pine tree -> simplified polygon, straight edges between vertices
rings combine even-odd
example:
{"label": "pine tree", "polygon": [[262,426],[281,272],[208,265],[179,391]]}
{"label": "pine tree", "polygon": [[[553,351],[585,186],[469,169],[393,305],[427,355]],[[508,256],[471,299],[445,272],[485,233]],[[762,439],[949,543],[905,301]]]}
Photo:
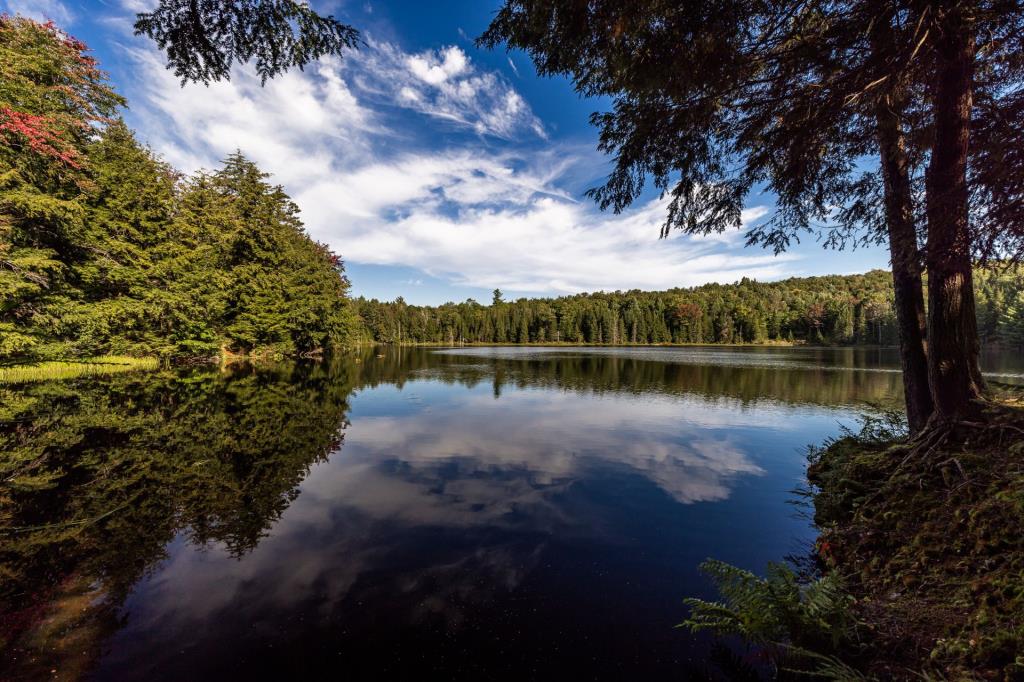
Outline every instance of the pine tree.
{"label": "pine tree", "polygon": [[82,356],[115,352],[136,355],[212,355],[222,347],[248,352],[262,348],[288,354],[319,353],[338,348],[350,338],[356,323],[347,297],[348,285],[340,258],[305,234],[295,204],[241,153],[231,156],[220,171],[183,178],[136,140],[115,114],[122,101],[110,88],[84,45],[52,26],[4,16],[0,21],[0,210],[0,360]]}
{"label": "pine tree", "polygon": [[341,55],[345,50],[359,47],[359,31],[329,16],[322,16],[311,9],[307,3],[290,0],[235,0],[228,2],[217,0],[161,0],[153,11],[138,13],[134,33],[152,38],[167,55],[168,66],[183,82],[192,81],[206,83],[229,79],[233,63],[254,60],[256,71],[264,81],[296,67],[300,69],[324,55]]}
{"label": "pine tree", "polygon": [[1008,343],[1019,348],[1024,348],[1024,290],[1018,290],[1014,296],[1000,316],[1000,337]]}
{"label": "pine tree", "polygon": [[14,357],[55,355],[67,350],[52,340],[60,321],[53,305],[63,300],[70,267],[88,257],[90,252],[85,233],[81,195],[88,182],[83,155],[90,136],[112,116],[123,101],[111,90],[85,45],[51,25],[5,15],[0,17],[0,295],[0,360]]}

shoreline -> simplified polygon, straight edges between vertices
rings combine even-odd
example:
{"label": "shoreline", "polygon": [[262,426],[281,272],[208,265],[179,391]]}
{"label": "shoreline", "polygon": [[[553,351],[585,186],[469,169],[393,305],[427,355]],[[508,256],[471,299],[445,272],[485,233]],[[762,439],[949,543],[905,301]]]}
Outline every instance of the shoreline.
{"label": "shoreline", "polygon": [[816,545],[819,559],[829,573],[840,577],[852,600],[851,610],[858,623],[860,646],[833,653],[881,679],[921,679],[930,672],[948,679],[1021,679],[1024,675],[1024,469],[1020,466],[1024,449],[1024,400],[1019,392],[992,400],[977,423],[966,422],[921,442],[895,436],[889,425],[867,424],[861,433],[844,436],[812,451],[807,478],[817,489],[813,496],[815,524],[821,529]]}
{"label": "shoreline", "polygon": [[551,347],[608,348],[677,348],[700,347],[745,348],[801,348],[824,349],[842,349],[846,348],[876,350],[898,348],[894,345],[882,345],[874,344],[856,345],[850,344],[844,345],[811,344],[804,342],[790,342],[786,341],[753,343],[597,343],[575,342],[530,342],[526,343],[510,342],[484,342],[480,341],[456,343],[440,342],[384,342],[372,341],[358,343],[357,347],[367,346],[374,347],[403,347],[448,348],[471,347]]}

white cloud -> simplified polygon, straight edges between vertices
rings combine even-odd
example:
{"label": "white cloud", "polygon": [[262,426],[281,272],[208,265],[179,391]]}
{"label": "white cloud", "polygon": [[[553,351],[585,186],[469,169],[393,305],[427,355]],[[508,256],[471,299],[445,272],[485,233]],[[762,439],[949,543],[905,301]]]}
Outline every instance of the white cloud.
{"label": "white cloud", "polygon": [[324,58],[312,72],[292,71],[269,81],[264,88],[252,70],[235,70],[231,81],[181,87],[176,77],[164,67],[163,56],[151,49],[131,48],[128,53],[141,77],[130,92],[135,116],[142,121],[141,135],[176,166],[188,170],[212,166],[238,148],[291,189],[316,180],[340,165],[349,166],[363,162],[370,152],[370,137],[379,133],[372,112],[361,105],[346,83],[340,59]]}
{"label": "white cloud", "polygon": [[120,4],[125,9],[133,13],[146,12],[152,11],[154,9],[158,6],[158,0],[121,0]]}
{"label": "white cloud", "polygon": [[[313,232],[320,238],[337,243],[351,260],[368,263],[411,266],[459,284],[527,292],[577,292],[603,289],[660,288],[698,284],[711,280],[734,280],[746,276],[766,278],[782,275],[787,260],[759,252],[736,253],[717,236],[708,239],[676,236],[662,242],[656,238],[665,214],[665,202],[657,200],[621,216],[596,213],[592,207],[553,194],[534,170],[512,171],[491,161],[460,156],[435,159],[414,158],[360,169],[355,175],[333,178],[297,196]],[[328,225],[328,216],[347,215],[344,220]],[[373,187],[388,187],[388,192],[374,193]],[[760,207],[747,213],[758,215]]]}
{"label": "white cloud", "polygon": [[[676,234],[664,241],[656,238],[667,211],[663,200],[652,200],[620,215],[599,212],[589,200],[578,200],[566,188],[567,178],[599,175],[601,159],[593,152],[540,138],[544,130],[521,95],[496,73],[482,70],[456,45],[412,55],[389,43],[374,42],[343,60],[325,59],[304,72],[292,71],[262,86],[250,69],[236,69],[230,82],[181,87],[152,46],[143,41],[126,48],[138,76],[129,90],[133,120],[143,137],[180,169],[210,167],[238,148],[273,175],[298,202],[309,231],[352,262],[411,267],[453,284],[527,292],[569,292],[636,288],[657,289],[750,277],[771,278],[786,275],[793,256],[777,258],[761,251],[743,251],[739,231],[699,238]],[[759,205],[744,212],[747,222],[761,218],[769,209]]]}
{"label": "white cloud", "polygon": [[455,46],[448,46],[435,55],[429,52],[422,55],[409,56],[405,60],[411,72],[419,79],[433,86],[439,86],[445,82],[465,72],[468,66],[468,61],[463,51]]}
{"label": "white cloud", "polygon": [[41,21],[53,20],[63,28],[73,23],[75,19],[74,13],[63,3],[59,0],[6,0],[3,4],[5,11],[10,14],[20,15]]}
{"label": "white cloud", "polygon": [[390,104],[409,108],[423,114],[471,129],[478,134],[510,139],[527,130],[542,138],[546,136],[542,125],[519,94],[498,73],[479,70],[460,47],[454,45],[410,55],[393,44],[371,40],[366,49],[352,55],[351,59],[361,71],[354,81],[366,95],[384,96]]}

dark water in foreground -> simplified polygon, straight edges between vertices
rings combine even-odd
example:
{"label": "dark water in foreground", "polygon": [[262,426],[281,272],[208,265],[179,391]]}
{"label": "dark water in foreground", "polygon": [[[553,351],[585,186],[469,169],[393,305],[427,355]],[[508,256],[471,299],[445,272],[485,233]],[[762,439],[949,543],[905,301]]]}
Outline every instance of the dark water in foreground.
{"label": "dark water in foreground", "polygon": [[[683,679],[704,666],[709,644],[672,628],[685,616],[682,597],[713,595],[696,566],[709,555],[756,570],[787,555],[806,555],[815,534],[789,492],[803,482],[805,444],[823,441],[868,408],[899,406],[900,380],[891,351],[839,349],[594,349],[480,348],[365,351],[332,364],[165,372],[0,388],[0,642],[4,647],[1,677],[107,680],[508,678],[607,679]],[[987,361],[1004,381],[1019,381],[1020,362],[1004,357]]]}

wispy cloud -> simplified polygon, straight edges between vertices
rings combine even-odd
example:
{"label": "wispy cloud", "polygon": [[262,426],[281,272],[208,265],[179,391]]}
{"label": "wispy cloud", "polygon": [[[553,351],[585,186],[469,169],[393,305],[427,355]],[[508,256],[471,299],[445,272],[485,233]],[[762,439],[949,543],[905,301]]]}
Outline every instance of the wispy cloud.
{"label": "wispy cloud", "polygon": [[454,45],[410,55],[393,44],[374,41],[370,39],[367,48],[351,56],[356,68],[354,83],[367,95],[385,95],[390,104],[411,109],[423,114],[469,128],[479,134],[511,139],[524,131],[532,131],[536,136],[547,137],[543,126],[519,93],[497,73],[478,69],[460,47]]}
{"label": "wispy cloud", "polygon": [[6,0],[2,4],[6,13],[20,15],[42,21],[53,20],[63,27],[67,27],[73,24],[76,18],[75,13],[59,0]]}
{"label": "wispy cloud", "polygon": [[[654,199],[620,215],[599,212],[589,200],[578,200],[572,182],[601,173],[592,150],[545,139],[543,127],[517,90],[497,73],[482,69],[458,46],[410,54],[394,44],[370,40],[364,49],[341,60],[325,59],[303,72],[291,72],[262,86],[248,68],[236,69],[230,82],[182,87],[164,67],[162,56],[146,43],[126,37],[125,51],[139,77],[127,88],[139,133],[174,164],[186,170],[212,166],[237,147],[274,175],[298,202],[309,231],[352,262],[410,267],[451,284],[539,293],[639,288],[654,289],[751,277],[768,278],[786,275],[794,257],[776,258],[761,251],[744,251],[736,233],[705,238],[676,235],[664,241],[656,238],[665,215],[665,201]],[[746,212],[745,220],[758,220],[769,208],[757,205]]]}
{"label": "wispy cloud", "polygon": [[180,87],[177,79],[164,68],[163,56],[151,49],[134,47],[125,50],[140,78],[130,88],[133,118],[140,123],[140,134],[177,166],[187,170],[213,166],[235,149],[240,149],[291,189],[316,181],[341,167],[354,167],[370,157],[372,138],[388,132],[377,124],[373,112],[360,104],[346,82],[340,60],[325,57],[312,72],[289,72],[262,85],[251,69],[236,69],[230,81]]}

